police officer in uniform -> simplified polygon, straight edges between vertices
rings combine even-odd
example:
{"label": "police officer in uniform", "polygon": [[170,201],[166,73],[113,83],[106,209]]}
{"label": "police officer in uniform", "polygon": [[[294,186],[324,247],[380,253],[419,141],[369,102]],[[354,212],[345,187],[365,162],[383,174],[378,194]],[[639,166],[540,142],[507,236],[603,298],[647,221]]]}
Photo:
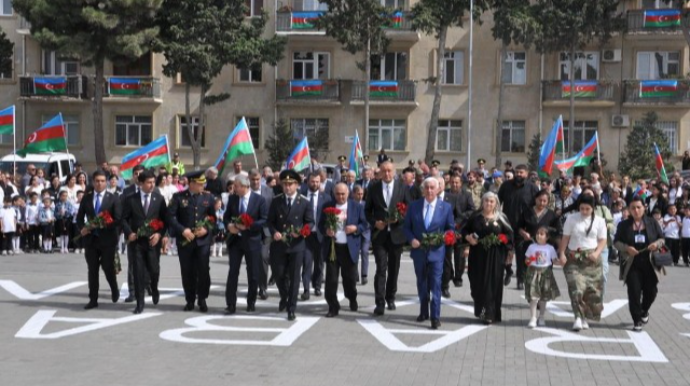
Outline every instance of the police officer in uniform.
{"label": "police officer in uniform", "polygon": [[200,312],[208,312],[206,301],[211,286],[209,260],[211,243],[213,242],[211,233],[205,228],[195,228],[197,223],[209,217],[215,218],[214,197],[210,194],[204,192],[206,180],[203,170],[184,174],[189,182],[189,189],[173,195],[168,209],[169,213],[170,227],[178,237],[176,238],[183,286],[185,294],[186,304],[183,311],[190,311],[194,309],[194,303],[197,298]]}
{"label": "police officer in uniform", "polygon": [[[271,266],[281,298],[279,305],[279,311],[287,310],[288,320],[294,320],[297,298],[299,293],[301,273],[304,258],[305,246],[305,239],[299,234],[305,225],[314,228],[314,221],[313,210],[307,198],[299,194],[297,190],[301,182],[301,178],[298,173],[293,170],[284,170],[279,174],[284,192],[272,200],[268,216],[267,224],[273,239],[270,249]],[[293,240],[288,243],[284,240],[291,227],[293,231],[290,236]]]}

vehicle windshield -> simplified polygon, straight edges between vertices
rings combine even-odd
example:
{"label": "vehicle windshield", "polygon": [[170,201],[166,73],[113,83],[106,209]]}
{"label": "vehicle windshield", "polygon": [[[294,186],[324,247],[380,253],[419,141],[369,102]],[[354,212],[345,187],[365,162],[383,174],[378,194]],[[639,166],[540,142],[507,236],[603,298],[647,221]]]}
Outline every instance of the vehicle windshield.
{"label": "vehicle windshield", "polygon": [[[36,168],[40,168],[47,172],[48,163],[33,162],[17,162],[16,165],[17,170],[17,174],[23,176],[26,172],[27,166],[32,163]],[[13,162],[4,161],[0,161],[0,171],[5,172],[11,172],[13,167]]]}

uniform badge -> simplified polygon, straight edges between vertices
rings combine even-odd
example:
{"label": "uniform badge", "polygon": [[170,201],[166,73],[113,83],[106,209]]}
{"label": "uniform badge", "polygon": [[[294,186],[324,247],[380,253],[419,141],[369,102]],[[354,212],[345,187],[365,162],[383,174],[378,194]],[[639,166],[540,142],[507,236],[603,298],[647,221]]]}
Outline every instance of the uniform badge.
{"label": "uniform badge", "polygon": [[184,199],[183,199],[181,203],[183,208],[186,208],[188,205],[188,200]]}

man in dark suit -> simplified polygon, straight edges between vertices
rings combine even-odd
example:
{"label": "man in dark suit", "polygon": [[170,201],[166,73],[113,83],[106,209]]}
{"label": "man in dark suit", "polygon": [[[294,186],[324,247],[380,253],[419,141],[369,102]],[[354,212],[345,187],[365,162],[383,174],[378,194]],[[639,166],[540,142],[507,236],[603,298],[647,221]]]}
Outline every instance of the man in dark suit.
{"label": "man in dark suit", "polygon": [[[153,304],[158,304],[159,298],[158,284],[160,273],[160,258],[161,240],[166,231],[165,226],[168,222],[167,207],[163,196],[154,192],[156,176],[151,172],[147,171],[138,174],[138,179],[140,186],[140,193],[131,194],[123,200],[123,210],[122,223],[123,231],[128,242],[128,255],[132,255],[132,259],[134,263],[134,291],[137,303],[134,314],[140,314],[144,308],[144,293],[147,283],[145,272],[148,272],[150,279]],[[156,219],[162,221],[164,225],[162,229],[155,231],[149,236],[139,236],[138,231],[147,222]]]}
{"label": "man in dark suit", "polygon": [[[358,257],[361,257],[361,278],[360,282],[362,286],[367,285],[368,283],[369,259],[369,249],[371,245],[371,229],[368,225],[367,228],[362,234],[359,253]],[[364,196],[364,189],[359,185],[355,185],[355,187],[350,194],[350,200],[353,200],[364,209],[366,204]]]}
{"label": "man in dark suit", "polygon": [[[279,174],[283,188],[283,194],[275,197],[270,208],[267,222],[273,238],[271,246],[271,266],[281,297],[279,305],[279,311],[287,310],[288,320],[294,320],[296,307],[297,297],[299,293],[301,267],[304,259],[305,241],[300,232],[305,226],[314,229],[313,210],[307,198],[298,194],[297,189],[301,181],[299,174],[292,170],[285,170]],[[290,240],[286,240],[287,235]]]}
{"label": "man in dark suit", "polygon": [[[442,285],[443,289],[443,294],[449,296],[449,284],[452,279],[455,287],[462,287],[463,281],[462,277],[465,271],[467,254],[470,252],[461,243],[457,243],[451,248],[446,248],[446,257],[444,266],[443,281]],[[456,231],[461,231],[464,225],[467,220],[475,210],[474,202],[470,193],[463,188],[462,176],[458,173],[453,173],[450,179],[450,188],[448,194],[456,197],[453,207],[454,216],[456,225]]]}
{"label": "man in dark suit", "polygon": [[[312,175],[316,174],[320,176],[320,188],[321,192],[331,199],[333,198],[333,190],[334,182],[327,179],[327,173],[325,168],[316,169],[308,175]],[[309,190],[308,180],[305,180],[300,189],[300,193],[304,196],[306,196]]]}
{"label": "man in dark suit", "polygon": [[208,311],[206,300],[209,294],[211,282],[209,261],[211,244],[213,241],[211,233],[206,227],[196,227],[197,222],[210,219],[215,220],[214,198],[211,194],[203,192],[206,181],[203,171],[197,171],[184,174],[189,182],[187,190],[173,194],[168,210],[170,223],[170,227],[177,236],[176,238],[183,285],[186,303],[183,311],[192,311],[194,307],[194,302],[198,299],[199,310],[204,313]]}
{"label": "man in dark suit", "polygon": [[[268,297],[267,288],[269,275],[270,253],[270,247],[272,236],[266,224],[264,222],[263,233],[263,244],[261,254],[261,264],[259,264],[257,268],[259,276],[258,277],[258,297],[265,301]],[[273,189],[265,185],[261,185],[261,175],[257,169],[252,169],[249,173],[250,187],[252,192],[260,196],[264,199],[266,209],[270,208],[272,200],[274,196]]]}
{"label": "man in dark suit", "polygon": [[[404,234],[412,249],[410,253],[413,260],[415,272],[417,279],[417,288],[420,304],[420,313],[416,321],[423,322],[431,316],[431,329],[436,329],[440,326],[441,284],[446,245],[442,242],[437,246],[423,247],[421,243],[425,234],[443,233],[454,230],[453,211],[450,204],[438,198],[438,194],[441,189],[437,178],[429,177],[422,183],[425,199],[415,201],[410,204],[404,224]],[[431,292],[431,300],[429,296]]]}
{"label": "man in dark suit", "polygon": [[[315,227],[310,236],[306,238],[306,249],[304,255],[304,263],[302,273],[303,294],[300,299],[307,300],[310,298],[310,283],[314,290],[315,296],[321,296],[321,288],[324,277],[324,258],[325,248],[323,244],[324,235],[318,227]],[[314,223],[317,224],[322,216],[322,211],[325,205],[332,201],[330,196],[320,192],[321,178],[320,174],[311,174],[308,179],[308,193],[305,195],[312,208]]]}
{"label": "man in dark suit", "polygon": [[[99,272],[101,266],[111,289],[111,299],[113,303],[117,302],[120,296],[116,275],[114,261],[119,237],[118,230],[122,215],[122,208],[121,201],[113,194],[106,191],[106,174],[99,170],[93,173],[92,178],[94,190],[83,197],[77,215],[77,225],[81,230],[82,244],[85,249],[85,256],[88,268],[89,302],[84,308],[89,309],[98,307]],[[91,230],[85,226],[85,218],[89,221],[106,212],[112,217],[113,223],[102,229]]]}
{"label": "man in dark suit", "polygon": [[407,189],[409,190],[409,195],[412,202],[421,198],[422,198],[422,192],[420,187],[415,182],[416,174],[416,170],[412,167],[408,167],[403,169],[401,179]]}
{"label": "man in dark suit", "polygon": [[[135,301],[134,284],[135,281],[134,276],[134,269],[135,261],[131,243],[126,246],[127,250],[127,278],[129,293],[124,303],[129,303]],[[131,195],[139,193],[139,186],[138,177],[145,168],[140,164],[133,166],[131,183],[125,188],[120,196],[121,201],[124,203],[125,199]],[[124,206],[123,207],[123,213],[124,211]]]}
{"label": "man in dark suit", "polygon": [[[238,280],[243,256],[245,260],[248,281],[247,312],[254,312],[257,295],[259,273],[258,271],[261,264],[261,255],[263,228],[266,222],[268,211],[263,197],[251,191],[249,178],[243,175],[236,175],[234,185],[234,194],[229,197],[223,220],[227,227],[229,234],[227,245],[229,260],[229,271],[226,286],[226,314],[234,314],[236,310]],[[249,215],[253,220],[252,226],[248,228],[232,220],[238,218],[243,214]]]}
{"label": "man in dark suit", "polygon": [[[334,186],[335,201],[327,204],[325,208],[334,207],[341,211],[340,220],[335,230],[327,227],[325,215],[320,216],[319,224],[320,232],[329,236],[325,243],[326,249],[326,291],[325,295],[329,308],[326,317],[333,317],[339,314],[340,306],[337,295],[339,273],[342,268],[343,289],[346,297],[349,301],[350,311],[358,311],[356,282],[358,258],[363,236],[369,227],[362,205],[353,200],[348,200],[348,190],[346,184],[340,182]],[[334,247],[334,252],[330,249]],[[329,258],[333,255],[334,259]]]}
{"label": "man in dark suit", "polygon": [[366,194],[369,186],[374,180],[373,179],[373,170],[368,166],[364,166],[362,170],[362,178],[358,180],[357,179],[356,185],[360,185],[363,189],[365,199],[366,198]]}
{"label": "man in dark suit", "polygon": [[402,228],[402,221],[388,222],[389,214],[395,211],[398,203],[410,204],[409,188],[403,185],[400,180],[394,180],[395,168],[392,162],[384,161],[380,166],[381,180],[371,185],[365,206],[365,214],[372,228],[372,235],[373,251],[376,263],[376,272],[374,282],[376,307],[373,314],[379,316],[384,314],[384,308],[387,302],[388,310],[396,310],[395,297],[397,291],[397,283],[403,246],[406,240]]}

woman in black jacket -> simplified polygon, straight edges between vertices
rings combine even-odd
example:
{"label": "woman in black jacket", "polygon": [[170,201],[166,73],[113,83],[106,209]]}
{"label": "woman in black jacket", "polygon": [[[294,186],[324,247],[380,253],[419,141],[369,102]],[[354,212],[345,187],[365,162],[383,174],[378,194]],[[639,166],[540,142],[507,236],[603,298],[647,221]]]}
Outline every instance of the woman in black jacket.
{"label": "woman in black jacket", "polygon": [[660,226],[653,218],[645,215],[645,208],[641,198],[634,196],[629,206],[630,218],[621,222],[618,226],[614,243],[615,247],[621,254],[622,258],[620,279],[624,281],[628,288],[629,309],[634,323],[633,331],[642,331],[642,326],[649,321],[649,311],[657,295],[657,286],[660,274],[665,274],[664,268],[657,268],[653,263],[651,253],[661,248],[664,244],[664,236]]}

